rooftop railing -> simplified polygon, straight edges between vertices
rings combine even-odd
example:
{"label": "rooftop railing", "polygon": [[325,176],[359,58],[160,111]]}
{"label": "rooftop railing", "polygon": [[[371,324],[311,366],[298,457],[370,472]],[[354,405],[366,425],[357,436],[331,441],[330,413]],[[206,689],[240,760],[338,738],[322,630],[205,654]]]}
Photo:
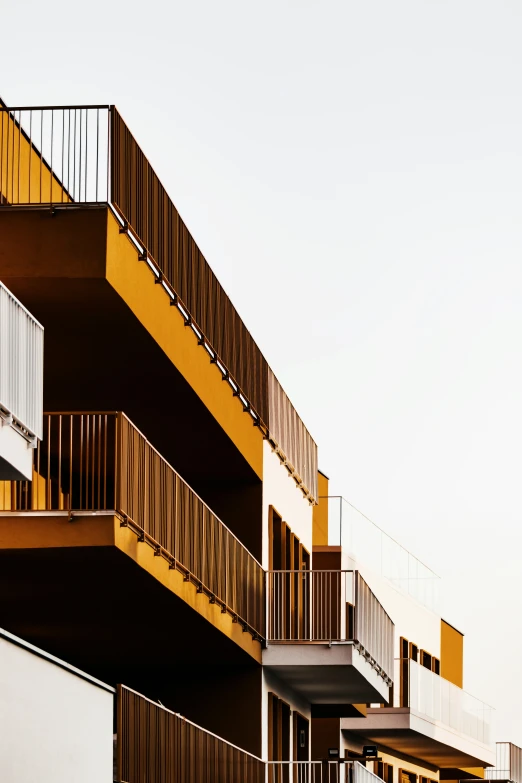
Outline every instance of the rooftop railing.
{"label": "rooftop railing", "polygon": [[393,656],[394,624],[359,573],[355,571],[292,570],[294,571],[267,571],[267,614],[268,618],[267,641],[273,643],[349,642],[360,646],[361,650],[372,664],[387,681],[391,682],[393,675]]}
{"label": "rooftop railing", "polygon": [[445,725],[456,732],[466,736],[484,745],[492,745],[492,721],[494,711],[491,707],[445,679],[411,659],[395,659],[395,676],[394,707],[407,707],[419,714]]}
{"label": "rooftop railing", "polygon": [[151,546],[201,592],[240,622],[256,637],[264,638],[264,571],[258,562],[233,534],[153,447],[123,413],[47,413],[44,418],[44,438],[35,451],[33,482],[0,482],[0,508],[11,513],[19,511],[65,511],[71,513],[112,511],[121,517],[121,524],[134,530],[140,539]]}
{"label": "rooftop railing", "polygon": [[183,317],[187,326],[193,329],[200,345],[208,352],[256,425],[260,427],[304,494],[311,499],[317,499],[317,447],[250,333],[211,269],[149,162],[114,106],[4,107],[0,105],[0,206],[31,207],[45,205],[53,209],[109,205],[127,234],[137,246],[140,259],[147,263]]}
{"label": "rooftop railing", "polygon": [[0,281],[0,421],[12,423],[30,440],[42,437],[43,403],[43,348],[44,332],[42,327]]}
{"label": "rooftop railing", "polygon": [[397,588],[410,596],[434,612],[439,613],[440,595],[440,578],[429,568],[341,496],[330,496],[320,500],[328,502],[329,544],[340,546],[359,563],[368,567],[389,581]]}

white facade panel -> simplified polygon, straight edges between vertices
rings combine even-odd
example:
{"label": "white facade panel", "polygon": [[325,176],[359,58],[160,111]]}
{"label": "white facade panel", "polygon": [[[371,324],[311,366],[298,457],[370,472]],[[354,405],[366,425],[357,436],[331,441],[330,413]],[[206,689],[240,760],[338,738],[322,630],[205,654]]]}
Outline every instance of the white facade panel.
{"label": "white facade panel", "polygon": [[0,282],[0,411],[10,416],[30,434],[41,439],[43,434],[43,328],[18,300],[10,292],[4,285]]}
{"label": "white facade panel", "polygon": [[22,642],[2,632],[0,636],[0,779],[5,783],[110,783],[113,777],[113,729],[114,691],[54,662],[44,655],[34,652]]}

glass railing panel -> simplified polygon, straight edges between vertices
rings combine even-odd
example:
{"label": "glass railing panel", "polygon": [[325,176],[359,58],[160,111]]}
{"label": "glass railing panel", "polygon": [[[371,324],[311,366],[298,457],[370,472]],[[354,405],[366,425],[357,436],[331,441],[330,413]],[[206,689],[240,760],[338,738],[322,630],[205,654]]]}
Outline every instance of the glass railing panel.
{"label": "glass railing panel", "polygon": [[390,582],[396,587],[433,611],[439,612],[439,601],[440,579],[436,574],[342,497],[332,496],[321,500],[328,503],[329,525],[329,544],[339,546],[358,563],[366,566]]}
{"label": "glass railing panel", "polygon": [[[412,710],[444,725],[457,732],[485,745],[491,744],[493,709],[486,704],[413,660],[395,660],[395,691],[394,706],[408,706]],[[404,700],[401,705],[401,692]]]}

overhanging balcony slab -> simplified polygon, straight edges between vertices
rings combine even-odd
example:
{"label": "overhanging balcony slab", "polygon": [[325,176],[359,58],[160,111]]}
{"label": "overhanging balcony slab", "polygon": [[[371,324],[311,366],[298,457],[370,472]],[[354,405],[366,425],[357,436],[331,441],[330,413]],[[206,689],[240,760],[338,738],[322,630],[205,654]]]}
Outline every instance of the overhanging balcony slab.
{"label": "overhanging balcony slab", "polygon": [[387,702],[389,698],[389,687],[381,676],[352,643],[302,643],[279,643],[268,645],[263,652],[263,666],[270,669],[312,704],[348,704],[378,702]]}
{"label": "overhanging balcony slab", "polygon": [[455,731],[450,727],[438,721],[433,720],[408,708],[378,708],[368,710],[367,716],[364,720],[348,718],[342,720],[341,727],[343,731],[361,735],[370,740],[386,746],[395,751],[408,755],[439,767],[451,767],[460,768],[465,767],[488,766],[494,764],[494,752],[493,748]]}

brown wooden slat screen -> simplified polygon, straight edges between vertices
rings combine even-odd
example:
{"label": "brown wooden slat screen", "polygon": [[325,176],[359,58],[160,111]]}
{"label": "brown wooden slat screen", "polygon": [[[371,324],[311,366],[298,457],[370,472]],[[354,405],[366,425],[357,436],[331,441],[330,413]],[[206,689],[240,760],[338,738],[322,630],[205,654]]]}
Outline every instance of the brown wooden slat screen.
{"label": "brown wooden slat screen", "polygon": [[202,254],[150,164],[116,109],[111,110],[111,199],[114,206],[131,227],[159,268],[244,394],[268,429],[269,433],[313,498],[317,498],[317,447],[268,365],[266,360]]}
{"label": "brown wooden slat screen", "polygon": [[270,368],[268,368],[268,389],[269,407],[268,426],[270,434],[290,464],[295,474],[297,474],[314,499],[317,499],[317,473],[318,469],[317,448],[315,443],[277,379]]}
{"label": "brown wooden slat screen", "polygon": [[84,414],[65,414],[53,413],[44,415],[44,438],[35,451],[32,482],[0,482],[0,510],[99,511],[116,511],[153,546],[160,548],[173,567],[181,571],[201,589],[258,634],[264,638],[265,612],[265,580],[263,568],[232,533],[193,491],[122,413]]}
{"label": "brown wooden slat screen", "polygon": [[122,783],[210,783],[265,783],[265,764],[259,759],[232,745],[179,716],[122,686],[118,686],[117,699],[117,779]]}
{"label": "brown wooden slat screen", "polygon": [[112,203],[134,230],[195,321],[263,420],[268,421],[267,362],[211,269],[147,159],[117,111],[112,109],[112,147],[111,170]]}

